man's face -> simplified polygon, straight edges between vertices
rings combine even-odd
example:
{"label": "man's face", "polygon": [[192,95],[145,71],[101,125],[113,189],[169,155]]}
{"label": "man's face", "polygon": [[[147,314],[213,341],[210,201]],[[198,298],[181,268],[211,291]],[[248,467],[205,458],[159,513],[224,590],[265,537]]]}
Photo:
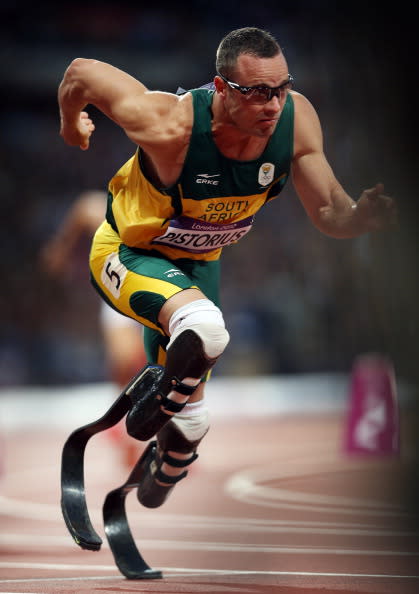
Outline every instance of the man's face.
{"label": "man's face", "polygon": [[[286,100],[288,91],[281,92],[279,97],[274,95],[270,100],[261,103],[245,96],[237,89],[230,87],[227,82],[223,81],[219,85],[224,101],[225,108],[232,124],[244,133],[260,137],[268,137],[273,133]],[[277,87],[288,81],[288,67],[284,56],[280,54],[272,58],[259,58],[246,54],[241,54],[237,61],[236,69],[229,79],[239,85],[248,87],[252,86],[263,85],[270,87]]]}

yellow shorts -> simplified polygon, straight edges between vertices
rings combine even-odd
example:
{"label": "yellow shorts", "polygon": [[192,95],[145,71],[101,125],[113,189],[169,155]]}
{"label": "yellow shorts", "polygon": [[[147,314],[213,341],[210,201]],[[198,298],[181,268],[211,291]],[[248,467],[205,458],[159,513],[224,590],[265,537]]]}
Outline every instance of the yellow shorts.
{"label": "yellow shorts", "polygon": [[219,305],[219,261],[205,261],[186,258],[170,260],[155,250],[142,250],[126,246],[109,224],[105,221],[98,229],[93,240],[90,255],[90,267],[92,284],[105,301],[119,312],[137,321],[145,326],[144,331],[145,346],[150,363],[161,363],[168,338],[159,324],[158,317],[161,308],[170,297],[183,290],[190,288],[198,288],[217,305]]}

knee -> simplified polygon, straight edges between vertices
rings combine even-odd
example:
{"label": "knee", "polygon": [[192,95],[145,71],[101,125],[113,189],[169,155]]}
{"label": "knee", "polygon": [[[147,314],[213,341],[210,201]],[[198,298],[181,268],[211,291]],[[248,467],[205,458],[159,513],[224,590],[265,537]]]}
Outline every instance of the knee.
{"label": "knee", "polygon": [[157,439],[160,448],[164,451],[169,451],[187,454],[196,450],[198,446],[209,430],[209,415],[207,407],[201,402],[198,404],[199,409],[194,410],[192,415],[189,411],[176,414],[157,434]]}
{"label": "knee", "polygon": [[178,309],[171,317],[169,323],[169,331],[171,336],[168,348],[182,331],[189,329],[193,330],[201,339],[205,353],[209,359],[216,359],[223,353],[230,339],[229,334],[225,327],[223,316],[221,310],[208,299],[200,299],[192,302]]}
{"label": "knee", "polygon": [[216,359],[223,353],[230,339],[229,334],[225,328],[211,323],[200,323],[190,327],[201,339],[206,356],[210,359]]}

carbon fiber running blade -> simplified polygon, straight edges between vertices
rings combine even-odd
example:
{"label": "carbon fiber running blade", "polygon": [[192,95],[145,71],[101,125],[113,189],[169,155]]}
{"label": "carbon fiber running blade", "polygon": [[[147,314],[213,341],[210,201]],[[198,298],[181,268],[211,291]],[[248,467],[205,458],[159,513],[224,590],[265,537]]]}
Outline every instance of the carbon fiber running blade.
{"label": "carbon fiber running blade", "polygon": [[133,399],[139,399],[143,390],[155,377],[156,373],[160,373],[161,366],[146,365],[139,373],[135,375],[118,398],[101,418],[74,431],[67,440],[62,450],[61,475],[61,509],[67,527],[74,540],[81,548],[98,552],[103,541],[93,528],[89,515],[86,501],[84,475],[84,454],[87,443],[92,436],[113,426],[123,418],[132,406]]}
{"label": "carbon fiber running blade", "polygon": [[111,427],[121,420],[131,405],[131,399],[124,392],[102,418],[78,429],[71,434],[63,447],[61,471],[61,507],[64,519],[71,536],[81,548],[95,551],[100,549],[102,540],[92,526],[87,507],[84,482],[84,454],[88,440],[97,433]]}
{"label": "carbon fiber running blade", "polygon": [[117,566],[123,575],[130,579],[157,579],[162,578],[162,571],[154,570],[149,567],[136,547],[127,519],[125,505],[126,496],[132,489],[137,488],[145,469],[154,457],[157,442],[150,442],[125,483],[120,487],[108,493],[103,506],[103,513],[105,532]]}

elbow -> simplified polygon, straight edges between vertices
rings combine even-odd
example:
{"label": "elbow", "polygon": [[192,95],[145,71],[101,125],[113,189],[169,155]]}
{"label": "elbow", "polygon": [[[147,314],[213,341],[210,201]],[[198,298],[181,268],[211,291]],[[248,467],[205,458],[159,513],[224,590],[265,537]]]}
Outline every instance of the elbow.
{"label": "elbow", "polygon": [[58,90],[58,95],[60,106],[62,103],[82,105],[89,103],[85,96],[86,94],[86,81],[88,80],[87,71],[96,60],[81,58],[75,58],[70,64],[66,70]]}
{"label": "elbow", "polygon": [[66,71],[65,76],[67,80],[75,81],[83,77],[84,72],[93,64],[97,62],[97,60],[82,58],[79,57],[72,60]]}

